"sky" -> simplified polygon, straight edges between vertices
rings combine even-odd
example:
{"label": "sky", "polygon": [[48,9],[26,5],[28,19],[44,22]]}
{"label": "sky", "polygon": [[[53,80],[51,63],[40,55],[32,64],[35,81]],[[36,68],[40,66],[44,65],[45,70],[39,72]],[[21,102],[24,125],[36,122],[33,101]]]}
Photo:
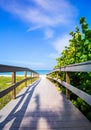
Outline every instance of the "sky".
{"label": "sky", "polygon": [[56,64],[56,58],[60,57],[61,56],[61,52],[64,50],[65,46],[69,46],[69,39],[71,39],[71,37],[69,34],[70,31],[74,31],[76,26],[79,26],[79,21],[82,16],[86,17],[87,22],[90,28],[91,26],[91,1],[89,0],[0,0],[0,64],[11,65],[25,67],[36,70],[52,70]]}

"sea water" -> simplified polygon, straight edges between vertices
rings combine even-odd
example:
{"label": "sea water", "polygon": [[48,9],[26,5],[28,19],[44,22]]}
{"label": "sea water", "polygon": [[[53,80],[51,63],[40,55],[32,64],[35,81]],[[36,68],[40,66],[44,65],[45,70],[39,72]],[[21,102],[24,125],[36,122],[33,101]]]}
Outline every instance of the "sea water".
{"label": "sea water", "polygon": [[[36,72],[40,74],[40,75],[44,75],[48,74],[51,70],[33,70]],[[11,76],[12,74],[12,72],[2,72],[4,73],[0,73],[0,76]],[[23,74],[24,76],[24,72],[17,72],[16,75],[22,76]],[[27,75],[30,75],[30,72],[27,72]]]}

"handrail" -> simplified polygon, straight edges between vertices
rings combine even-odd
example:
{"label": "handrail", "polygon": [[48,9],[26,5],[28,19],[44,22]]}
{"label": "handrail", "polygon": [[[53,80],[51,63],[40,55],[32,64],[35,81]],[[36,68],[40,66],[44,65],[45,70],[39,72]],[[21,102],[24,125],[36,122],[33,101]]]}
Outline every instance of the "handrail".
{"label": "handrail", "polygon": [[32,78],[30,77],[27,78],[22,80],[18,82],[13,85],[12,85],[6,89],[1,91],[0,92],[0,98],[4,96],[10,92],[21,84],[26,81]]}
{"label": "handrail", "polygon": [[68,89],[75,94],[85,101],[87,103],[90,105],[91,105],[91,95],[87,94],[88,93],[81,91],[83,90],[80,90],[77,88],[65,82],[60,80],[60,79],[48,77],[48,78],[56,81],[66,88]]}
{"label": "handrail", "polygon": [[[76,64],[69,65],[64,67],[58,68],[57,68],[53,70],[49,73],[48,72],[47,77],[58,82],[59,83],[63,86],[66,87],[66,95],[67,99],[70,99],[70,90],[72,92],[81,98],[87,103],[90,105],[91,105],[91,95],[90,95],[75,87],[70,84],[70,74],[68,73],[73,72],[91,72],[91,61],[89,61],[85,62]],[[57,75],[57,78],[54,78],[50,77],[50,74],[55,72],[66,72],[66,82],[62,81],[60,79],[59,80]]]}
{"label": "handrail", "polygon": [[66,72],[91,72],[91,61],[86,61],[88,62],[84,62],[75,64],[68,65],[60,68],[57,68],[51,71],[50,73],[61,71]]}
{"label": "handrail", "polygon": [[[21,83],[25,82],[25,86],[27,86],[27,80],[30,80],[31,78],[31,80],[36,77],[39,77],[39,74],[35,71],[28,68],[21,67],[15,66],[4,65],[0,64],[0,71],[1,73],[6,72],[12,72],[12,85],[6,89],[1,91],[0,92],[0,98],[4,96],[13,90],[13,97],[15,100],[16,96],[16,87],[18,87]],[[16,82],[16,72],[20,72],[18,71],[24,71],[25,72],[24,77],[26,77],[22,80],[18,82]],[[27,72],[30,72],[30,77],[27,77]]]}
{"label": "handrail", "polygon": [[37,72],[31,69],[23,67],[14,66],[4,65],[0,64],[0,72],[15,72],[24,71],[28,71],[38,74]]}

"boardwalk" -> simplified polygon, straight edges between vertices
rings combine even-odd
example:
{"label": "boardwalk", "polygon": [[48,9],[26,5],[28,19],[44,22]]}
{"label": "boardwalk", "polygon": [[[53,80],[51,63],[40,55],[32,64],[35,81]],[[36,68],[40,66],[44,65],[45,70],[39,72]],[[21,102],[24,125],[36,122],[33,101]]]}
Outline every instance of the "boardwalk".
{"label": "boardwalk", "polygon": [[29,85],[31,86],[25,88],[17,97],[16,100],[13,100],[8,104],[0,112],[0,130],[91,130],[91,123],[83,116],[79,110],[74,107],[70,102],[71,101],[66,100],[65,96],[61,93],[57,91],[56,87],[48,80],[45,77],[40,80],[42,81],[38,81],[32,85]]}

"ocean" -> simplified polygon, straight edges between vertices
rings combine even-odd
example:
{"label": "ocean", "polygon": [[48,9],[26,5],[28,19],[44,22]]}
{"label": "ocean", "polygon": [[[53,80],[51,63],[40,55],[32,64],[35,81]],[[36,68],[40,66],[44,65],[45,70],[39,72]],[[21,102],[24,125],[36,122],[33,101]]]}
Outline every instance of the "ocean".
{"label": "ocean", "polygon": [[52,70],[34,70],[37,72],[41,75],[44,75],[50,72]]}
{"label": "ocean", "polygon": [[[50,72],[52,70],[33,70],[35,71],[41,75],[44,75]],[[5,73],[0,73],[0,76],[5,76],[3,75],[7,76],[5,75],[10,76],[13,74],[10,72],[3,72]],[[24,72],[18,72],[15,74],[20,75],[22,75],[20,76],[24,75]],[[27,72],[27,75],[30,75],[30,72]]]}

